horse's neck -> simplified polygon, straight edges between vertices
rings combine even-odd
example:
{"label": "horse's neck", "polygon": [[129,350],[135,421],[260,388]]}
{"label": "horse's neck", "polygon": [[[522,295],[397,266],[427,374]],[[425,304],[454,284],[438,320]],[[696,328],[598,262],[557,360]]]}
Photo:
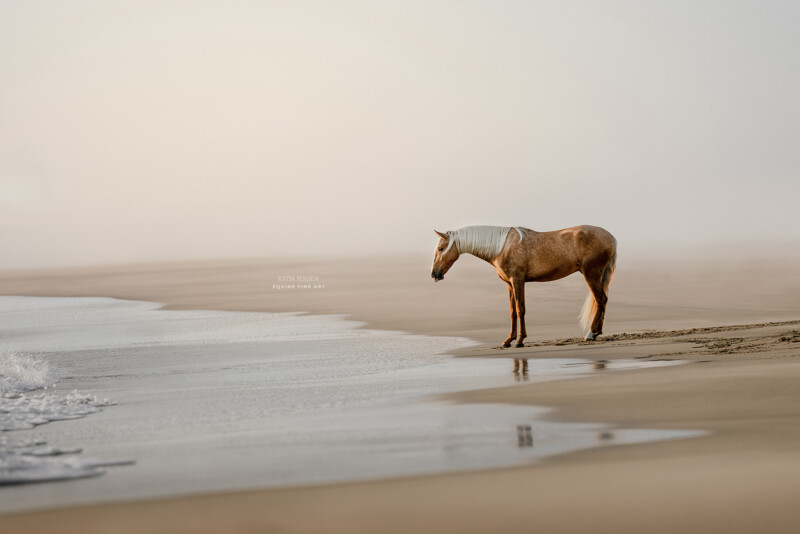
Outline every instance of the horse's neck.
{"label": "horse's neck", "polygon": [[463,247],[459,246],[459,254],[470,254],[476,257],[491,263],[497,255],[487,253],[473,246],[466,245]]}

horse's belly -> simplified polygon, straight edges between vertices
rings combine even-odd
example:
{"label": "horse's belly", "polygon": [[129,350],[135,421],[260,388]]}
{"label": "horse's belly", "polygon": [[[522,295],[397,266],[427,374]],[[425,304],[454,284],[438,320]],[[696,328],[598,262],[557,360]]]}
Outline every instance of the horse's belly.
{"label": "horse's belly", "polygon": [[555,267],[547,269],[535,269],[533,273],[529,273],[528,281],[543,282],[558,280],[578,271],[578,265],[568,266],[569,267],[563,266]]}

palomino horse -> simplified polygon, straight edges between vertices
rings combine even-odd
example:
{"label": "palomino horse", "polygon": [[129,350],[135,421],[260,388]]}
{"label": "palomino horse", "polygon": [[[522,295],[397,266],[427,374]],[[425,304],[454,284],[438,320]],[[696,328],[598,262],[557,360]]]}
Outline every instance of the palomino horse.
{"label": "palomino horse", "polygon": [[[610,282],[615,268],[616,256],[616,239],[607,231],[598,227],[584,225],[550,232],[539,232],[520,227],[470,226],[444,233],[435,231],[440,238],[434,258],[431,276],[436,281],[442,280],[445,274],[461,254],[471,254],[492,264],[500,277],[508,286],[510,306],[511,332],[502,345],[507,348],[516,337],[516,347],[522,347],[526,336],[525,317],[525,283],[530,281],[541,282],[558,280],[578,271],[582,273],[590,289],[580,317],[582,326],[588,329],[585,339],[590,340],[601,335]],[[517,318],[519,321],[519,333],[517,338]]]}

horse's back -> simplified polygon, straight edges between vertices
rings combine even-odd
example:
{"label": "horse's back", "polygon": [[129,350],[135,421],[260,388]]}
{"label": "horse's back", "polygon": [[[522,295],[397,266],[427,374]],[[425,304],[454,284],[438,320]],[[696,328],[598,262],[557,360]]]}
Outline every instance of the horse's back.
{"label": "horse's back", "polygon": [[611,233],[601,227],[588,225],[581,225],[559,230],[544,232],[532,232],[533,241],[540,247],[563,247],[567,249],[610,249],[615,250],[616,246],[616,240]]}

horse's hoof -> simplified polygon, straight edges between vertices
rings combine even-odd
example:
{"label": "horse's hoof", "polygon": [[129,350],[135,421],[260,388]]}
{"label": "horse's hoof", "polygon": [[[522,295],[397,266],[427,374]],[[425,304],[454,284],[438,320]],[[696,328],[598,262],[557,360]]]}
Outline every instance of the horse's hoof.
{"label": "horse's hoof", "polygon": [[508,341],[504,342],[501,346],[504,348],[507,348],[511,346],[511,343]]}
{"label": "horse's hoof", "polygon": [[524,347],[524,343],[520,341],[515,344],[515,347],[520,348]]}
{"label": "horse's hoof", "polygon": [[590,330],[586,335],[584,339],[587,341],[595,340],[595,334]]}

